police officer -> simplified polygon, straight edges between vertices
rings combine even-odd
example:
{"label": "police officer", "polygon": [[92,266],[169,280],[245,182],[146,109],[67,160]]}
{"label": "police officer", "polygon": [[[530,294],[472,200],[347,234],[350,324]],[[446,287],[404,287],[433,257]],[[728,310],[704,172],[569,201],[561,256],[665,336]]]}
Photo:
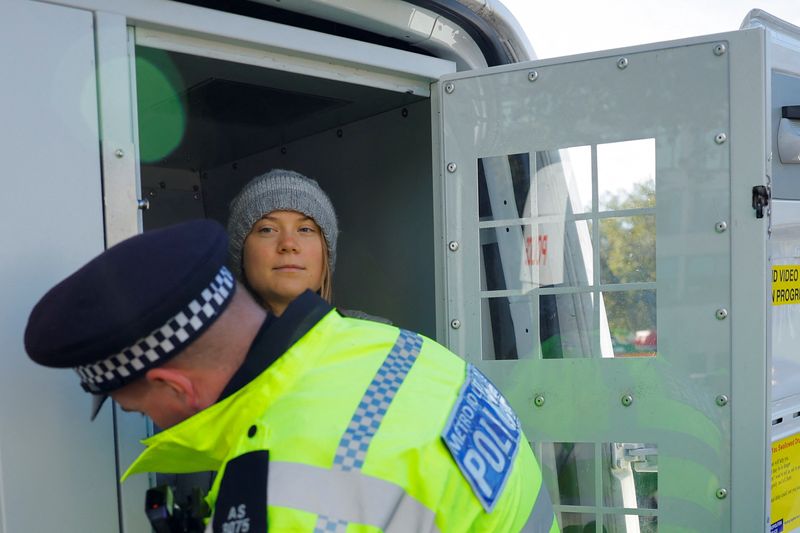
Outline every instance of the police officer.
{"label": "police officer", "polygon": [[147,448],[122,477],[141,472],[180,473],[218,471],[208,498],[213,513],[209,521],[214,532],[245,531],[361,531],[559,531],[535,458],[516,417],[501,394],[479,371],[428,338],[384,324],[344,317],[317,295],[307,290],[290,304],[280,317],[268,316],[226,269],[227,237],[222,227],[212,221],[194,221],[138,235],[109,249],[50,290],[32,310],[24,338],[29,357],[45,366],[75,368],[85,390],[94,396],[93,418],[109,394],[125,410],[145,412],[163,430],[145,441]]}

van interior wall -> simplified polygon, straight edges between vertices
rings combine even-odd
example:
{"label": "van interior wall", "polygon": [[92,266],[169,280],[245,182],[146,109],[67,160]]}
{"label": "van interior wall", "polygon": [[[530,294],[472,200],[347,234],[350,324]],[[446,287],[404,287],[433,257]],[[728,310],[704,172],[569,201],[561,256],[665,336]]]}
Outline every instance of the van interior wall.
{"label": "van interior wall", "polygon": [[334,304],[343,309],[354,309],[389,319],[396,325],[433,337],[435,333],[433,204],[432,187],[430,101],[422,100],[406,106],[391,109],[367,118],[332,128],[207,170],[164,168],[153,166],[142,166],[142,193],[154,199],[152,208],[144,217],[146,230],[187,219],[205,216],[227,224],[229,202],[251,178],[277,167],[295,170],[317,180],[331,198],[337,212],[340,230],[334,279]]}
{"label": "van interior wall", "polygon": [[141,191],[143,198],[147,199],[153,208],[147,210],[143,218],[145,230],[158,228],[186,220],[205,218],[206,214],[201,183],[201,172],[195,169],[171,168],[148,166],[142,166],[142,176]]}

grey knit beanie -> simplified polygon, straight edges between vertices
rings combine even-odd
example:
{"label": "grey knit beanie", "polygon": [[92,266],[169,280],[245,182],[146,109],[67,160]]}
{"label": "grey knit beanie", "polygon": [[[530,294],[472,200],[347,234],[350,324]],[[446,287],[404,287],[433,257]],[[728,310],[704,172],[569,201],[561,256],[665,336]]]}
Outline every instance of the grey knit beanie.
{"label": "grey knit beanie", "polygon": [[335,265],[338,230],[336,215],[330,199],[314,180],[290,170],[274,169],[265,174],[253,178],[239,193],[230,204],[228,226],[230,267],[236,278],[242,282],[242,253],[244,242],[254,223],[264,215],[277,210],[288,210],[300,212],[314,220],[321,229],[327,244],[329,265],[332,274]]}

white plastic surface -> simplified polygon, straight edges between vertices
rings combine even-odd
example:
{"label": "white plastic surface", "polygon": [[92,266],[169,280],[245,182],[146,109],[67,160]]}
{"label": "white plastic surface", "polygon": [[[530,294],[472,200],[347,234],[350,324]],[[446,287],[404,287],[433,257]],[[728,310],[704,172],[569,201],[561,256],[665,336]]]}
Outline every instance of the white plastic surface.
{"label": "white plastic surface", "polygon": [[741,28],[754,28],[758,27],[766,29],[770,50],[770,69],[797,75],[800,75],[800,63],[797,59],[800,52],[800,27],[778,18],[760,9],[753,9],[747,15],[742,23]]}

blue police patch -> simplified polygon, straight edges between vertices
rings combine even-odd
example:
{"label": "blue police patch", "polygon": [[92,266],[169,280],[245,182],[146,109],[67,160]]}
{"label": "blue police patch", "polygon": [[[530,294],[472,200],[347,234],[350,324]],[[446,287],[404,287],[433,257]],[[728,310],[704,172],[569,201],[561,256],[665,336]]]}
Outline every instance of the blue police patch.
{"label": "blue police patch", "polygon": [[520,422],[506,400],[494,385],[474,366],[468,363],[465,382],[441,436],[458,466],[486,511],[491,512],[498,501],[509,475],[518,449],[521,436]]}

